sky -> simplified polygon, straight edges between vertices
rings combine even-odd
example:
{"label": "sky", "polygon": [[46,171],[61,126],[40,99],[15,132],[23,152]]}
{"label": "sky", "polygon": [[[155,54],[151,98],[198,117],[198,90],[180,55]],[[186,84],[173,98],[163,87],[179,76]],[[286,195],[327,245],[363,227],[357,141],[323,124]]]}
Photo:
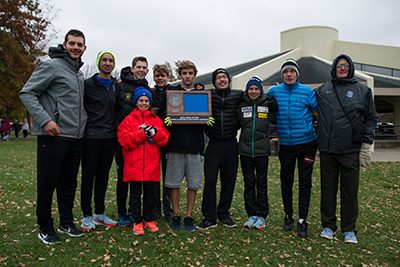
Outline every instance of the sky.
{"label": "sky", "polygon": [[[396,46],[400,46],[400,1],[395,0],[247,0],[108,0],[86,1],[82,0],[40,0],[49,2],[57,13],[52,22],[53,26],[58,33],[58,37],[51,40],[50,44],[55,45],[62,42],[65,34],[70,28],[82,29],[86,37],[87,49],[82,59],[86,64],[93,65],[98,52],[104,49],[112,50],[115,55],[118,69],[130,65],[133,57],[141,55],[148,57],[150,70],[155,63],[163,63],[167,61],[173,65],[178,60],[190,60],[195,63],[200,74],[208,73],[219,67],[229,67],[280,52],[280,32],[293,28],[316,25],[333,27],[339,31],[339,40],[346,41]],[[152,83],[152,77],[148,74],[148,80]]]}

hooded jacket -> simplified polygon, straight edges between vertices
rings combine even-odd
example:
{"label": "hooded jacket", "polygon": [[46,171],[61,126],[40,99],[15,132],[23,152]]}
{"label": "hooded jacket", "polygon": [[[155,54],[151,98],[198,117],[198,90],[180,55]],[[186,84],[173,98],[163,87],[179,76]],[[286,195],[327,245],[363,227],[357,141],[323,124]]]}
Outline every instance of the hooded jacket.
{"label": "hooded jacket", "polygon": [[83,103],[84,89],[84,78],[82,73],[79,69],[84,64],[79,60],[73,60],[68,55],[61,44],[57,47],[50,47],[49,54],[50,59],[40,64],[35,70],[20,92],[20,98],[31,115],[33,119],[33,130],[36,135],[47,135],[42,128],[46,123],[52,120],[57,124],[61,132],[60,137],[79,139],[83,137],[87,118]]}
{"label": "hooded jacket", "polygon": [[266,156],[270,155],[270,142],[269,138],[270,130],[270,123],[274,116],[271,108],[271,101],[276,101],[268,98],[262,94],[255,100],[250,99],[247,94],[243,94],[243,99],[237,110],[238,122],[241,128],[241,132],[239,142],[239,154],[243,156],[252,157]]}
{"label": "hooded jacket", "polygon": [[229,88],[222,90],[216,89],[212,89],[211,93],[212,101],[212,115],[215,120],[215,124],[211,127],[206,127],[206,133],[209,138],[209,143],[236,142],[237,131],[239,127],[237,121],[237,108],[242,99],[243,91],[235,90]]}
{"label": "hooded jacket", "polygon": [[97,78],[99,74],[95,74],[90,78],[86,79],[84,83],[85,90],[84,97],[84,106],[88,117],[85,129],[84,138],[91,139],[99,139],[116,138],[115,108],[116,88],[116,82],[114,78],[112,78],[112,82],[107,89]]}
{"label": "hooded jacket", "polygon": [[[140,110],[135,108],[121,123],[118,127],[118,140],[122,148],[124,160],[123,181],[126,182],[134,181],[149,182],[160,182],[160,148],[166,145],[170,135],[160,118],[158,116],[154,116],[150,110]],[[152,138],[155,143],[150,143],[146,134],[142,128],[138,128],[143,124],[150,126],[154,126],[157,130],[155,134]]]}
{"label": "hooded jacket", "polygon": [[302,84],[298,81],[293,84],[282,83],[269,89],[266,95],[274,97],[278,103],[277,120],[277,129],[280,145],[286,145],[290,146],[309,143],[317,139],[315,130],[313,124],[313,111],[317,110],[318,106],[314,90],[310,87]]}
{"label": "hooded jacket", "polygon": [[147,80],[146,79],[140,80],[135,79],[130,66],[122,68],[120,76],[121,80],[117,85],[116,90],[116,111],[115,109],[116,116],[116,121],[118,126],[126,116],[131,113],[135,106],[133,102],[136,88],[141,87],[145,87],[150,91]]}
{"label": "hooded jacket", "polygon": [[[318,131],[319,149],[321,152],[334,153],[351,153],[360,151],[361,143],[353,143],[352,138],[352,127],[348,119],[340,105],[335,94],[337,94],[341,101],[346,112],[355,125],[360,125],[364,128],[363,143],[372,144],[374,139],[374,131],[378,121],[378,117],[375,108],[371,89],[365,85],[358,82],[354,77],[354,65],[350,57],[342,54],[335,59],[332,64],[331,75],[332,79],[321,86],[316,90],[319,104],[318,121]],[[346,59],[349,64],[349,72],[347,78],[337,78],[336,73],[336,68],[337,62],[342,58]]]}

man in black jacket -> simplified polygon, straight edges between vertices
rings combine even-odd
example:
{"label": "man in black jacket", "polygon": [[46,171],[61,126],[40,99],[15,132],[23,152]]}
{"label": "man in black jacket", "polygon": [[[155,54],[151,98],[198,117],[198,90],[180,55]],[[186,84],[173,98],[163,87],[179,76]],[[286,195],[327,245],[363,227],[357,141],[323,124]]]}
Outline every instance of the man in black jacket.
{"label": "man in black jacket", "polygon": [[[118,83],[116,89],[116,111],[115,109],[117,127],[122,121],[134,108],[134,104],[133,100],[136,88],[141,87],[149,88],[146,78],[148,71],[148,63],[146,58],[142,56],[138,56],[132,59],[132,67],[128,66],[123,68],[121,71],[121,82]],[[126,201],[128,195],[129,183],[123,183],[123,171],[124,161],[121,146],[117,142],[115,157],[117,168],[117,186],[116,190],[117,196],[117,205],[119,217],[118,218],[118,224],[122,227],[133,224],[133,217],[129,210],[127,215]],[[132,207],[132,202],[128,204]],[[131,197],[129,202],[133,201]],[[132,190],[130,190],[130,194],[132,194]]]}
{"label": "man in black jacket", "polygon": [[[81,227],[83,231],[90,231],[95,229],[96,225],[104,225],[109,227],[116,226],[117,222],[108,217],[105,213],[105,197],[108,185],[109,173],[114,155],[116,142],[116,125],[114,116],[116,92],[116,80],[110,75],[115,66],[115,57],[111,51],[105,50],[99,53],[95,62],[100,72],[85,81],[84,106],[88,117],[83,142],[82,172],[81,195],[81,205],[83,216]],[[91,202],[94,188],[94,201],[95,207],[93,216]]]}
{"label": "man in black jacket", "polygon": [[[235,222],[231,219],[229,211],[233,197],[237,174],[238,162],[238,145],[236,137],[238,128],[237,117],[237,108],[242,98],[243,92],[239,90],[232,90],[230,87],[230,77],[228,73],[225,69],[219,68],[214,71],[212,75],[212,82],[215,87],[212,91],[212,114],[215,120],[214,126],[208,128],[206,133],[209,138],[209,143],[206,150],[204,168],[205,180],[202,203],[202,211],[204,218],[202,222],[197,226],[200,229],[205,229],[217,226],[217,219],[226,226],[232,228],[237,226]],[[218,205],[216,199],[216,192],[218,176],[220,171],[221,186],[220,197]]]}
{"label": "man in black jacket", "polygon": [[[203,173],[202,166],[204,147],[204,126],[197,124],[175,124],[171,122],[171,118],[167,117],[165,121],[168,130],[171,134],[166,148],[167,152],[167,161],[165,182],[165,186],[170,189],[171,202],[173,210],[173,216],[171,220],[171,226],[173,230],[183,230],[191,232],[195,231],[193,216],[193,212],[197,191],[202,185],[202,179]],[[179,63],[178,72],[182,83],[173,90],[191,91],[195,90],[194,85],[194,81],[197,74],[197,69],[194,63],[188,60],[184,60]],[[180,212],[180,188],[185,177],[186,179],[187,192],[186,203],[186,210],[182,228]]]}
{"label": "man in black jacket", "polygon": [[331,72],[332,79],[317,89],[317,93],[319,105],[318,120],[318,135],[320,155],[321,189],[321,217],[323,229],[320,236],[332,240],[336,230],[336,197],[340,178],[341,227],[345,243],[357,243],[355,224],[358,216],[358,192],[360,164],[364,166],[368,165],[370,160],[370,147],[374,140],[374,133],[378,120],[373,100],[371,89],[357,81],[354,77],[354,65],[350,57],[342,54],[333,61]]}

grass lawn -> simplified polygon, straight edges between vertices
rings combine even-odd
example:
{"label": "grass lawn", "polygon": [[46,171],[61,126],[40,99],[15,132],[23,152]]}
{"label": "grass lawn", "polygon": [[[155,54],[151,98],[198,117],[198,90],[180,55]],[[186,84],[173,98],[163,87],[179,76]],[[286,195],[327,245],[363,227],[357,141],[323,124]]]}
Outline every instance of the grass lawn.
{"label": "grass lawn", "polygon": [[[269,191],[270,213],[267,219],[267,228],[263,231],[245,229],[241,226],[246,218],[243,200],[243,180],[239,171],[231,212],[233,217],[240,226],[233,230],[222,226],[206,231],[198,231],[194,233],[172,232],[163,218],[159,219],[160,232],[156,234],[148,233],[139,237],[133,235],[130,228],[107,228],[101,227],[81,238],[72,238],[59,235],[65,242],[51,246],[46,246],[38,239],[35,210],[36,200],[36,139],[32,137],[25,140],[21,139],[0,143],[0,236],[0,265],[9,266],[154,266],[259,266],[263,265],[286,266],[311,265],[334,266],[341,265],[372,266],[400,266],[400,163],[372,163],[370,167],[361,171],[360,197],[359,195],[360,208],[358,224],[359,245],[344,244],[340,234],[332,241],[321,239],[319,235],[321,229],[319,207],[320,192],[319,187],[319,161],[315,165],[311,206],[309,218],[309,239],[299,239],[294,232],[283,232],[281,228],[283,213],[279,182],[279,161],[275,158],[271,158],[268,179]],[[117,218],[115,189],[116,175],[114,166],[111,171],[106,208],[107,213],[113,217]],[[78,186],[74,212],[77,226],[79,225],[82,214],[80,210],[80,191]],[[201,219],[201,203],[202,191],[199,191],[194,218],[198,223]],[[54,200],[53,215],[58,227],[58,219],[56,205]],[[295,184],[295,197],[298,192]]]}

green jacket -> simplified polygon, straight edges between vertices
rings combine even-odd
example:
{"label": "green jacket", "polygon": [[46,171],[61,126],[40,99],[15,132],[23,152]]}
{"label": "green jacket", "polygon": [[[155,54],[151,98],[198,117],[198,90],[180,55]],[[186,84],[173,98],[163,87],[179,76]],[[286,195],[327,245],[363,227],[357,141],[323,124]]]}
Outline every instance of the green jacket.
{"label": "green jacket", "polygon": [[269,138],[270,132],[270,123],[274,121],[275,114],[271,109],[271,100],[276,107],[275,99],[269,99],[262,94],[257,100],[251,100],[248,96],[244,94],[242,102],[240,103],[237,111],[238,123],[241,128],[241,132],[239,142],[239,154],[244,156],[253,157],[266,156],[270,155],[270,142]]}

